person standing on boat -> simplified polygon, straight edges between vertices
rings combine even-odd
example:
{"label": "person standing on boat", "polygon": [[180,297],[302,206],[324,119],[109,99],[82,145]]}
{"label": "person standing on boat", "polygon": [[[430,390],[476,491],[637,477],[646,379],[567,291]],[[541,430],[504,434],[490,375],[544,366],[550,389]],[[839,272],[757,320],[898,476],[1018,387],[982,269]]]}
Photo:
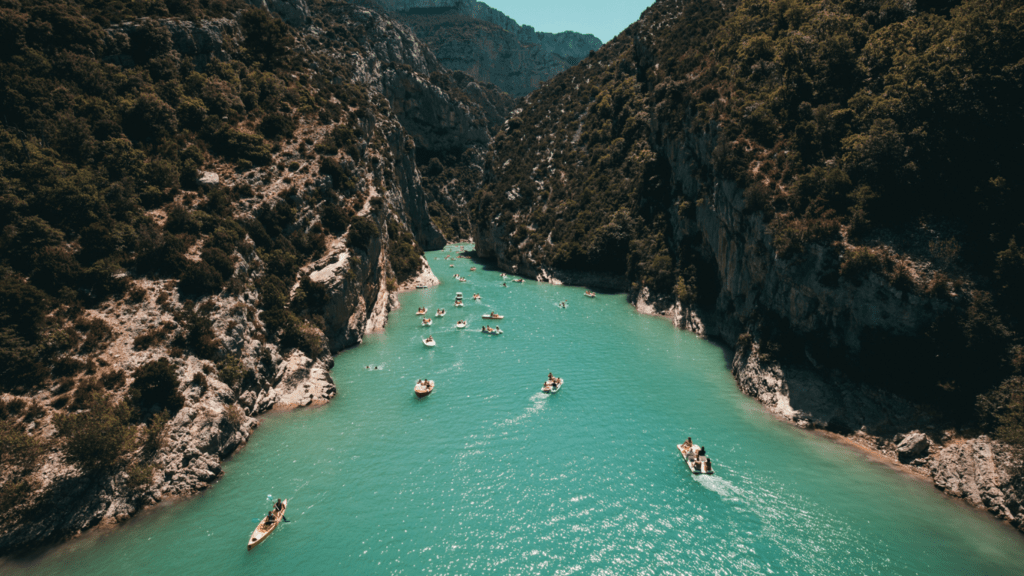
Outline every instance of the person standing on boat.
{"label": "person standing on boat", "polygon": [[689,436],[686,441],[683,445],[683,451],[685,452],[689,452],[693,445],[692,440]]}

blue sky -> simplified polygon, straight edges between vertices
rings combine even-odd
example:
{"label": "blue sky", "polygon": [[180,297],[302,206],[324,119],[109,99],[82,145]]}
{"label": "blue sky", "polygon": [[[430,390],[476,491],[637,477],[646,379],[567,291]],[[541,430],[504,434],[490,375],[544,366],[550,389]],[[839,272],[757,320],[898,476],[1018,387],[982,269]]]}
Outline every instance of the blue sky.
{"label": "blue sky", "polygon": [[643,11],[652,4],[654,0],[478,0],[503,12],[521,25],[529,25],[542,32],[558,32],[570,30],[578,32],[595,34],[602,42],[607,42],[632,23],[637,20]]}

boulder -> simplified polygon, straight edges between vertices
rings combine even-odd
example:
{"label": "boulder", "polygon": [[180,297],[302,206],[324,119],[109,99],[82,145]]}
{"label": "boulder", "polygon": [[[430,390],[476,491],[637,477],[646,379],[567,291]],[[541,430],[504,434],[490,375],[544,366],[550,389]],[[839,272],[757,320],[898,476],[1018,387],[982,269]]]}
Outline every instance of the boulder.
{"label": "boulder", "polygon": [[923,433],[919,431],[915,431],[906,435],[898,444],[896,450],[898,459],[902,463],[909,463],[919,458],[928,454],[931,443],[928,437]]}

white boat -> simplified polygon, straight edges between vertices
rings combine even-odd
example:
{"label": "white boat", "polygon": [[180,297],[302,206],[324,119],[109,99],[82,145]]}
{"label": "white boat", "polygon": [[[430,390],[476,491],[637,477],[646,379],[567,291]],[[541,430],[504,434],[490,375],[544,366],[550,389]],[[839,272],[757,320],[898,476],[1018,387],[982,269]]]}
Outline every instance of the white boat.
{"label": "white boat", "polygon": [[461,320],[456,323],[456,328],[459,329],[463,329],[467,327],[467,322],[463,320]]}
{"label": "white boat", "polygon": [[553,378],[545,381],[542,392],[549,394],[557,393],[560,389],[563,384],[563,378]]}
{"label": "white boat", "polygon": [[464,307],[464,304],[461,300],[457,300],[454,304],[455,307]]}
{"label": "white boat", "polygon": [[435,384],[433,380],[426,380],[422,379],[418,380],[414,388],[414,392],[417,397],[421,398],[426,396],[430,394],[433,390]]}
{"label": "white boat", "polygon": [[252,534],[248,543],[247,550],[250,550],[265,540],[277,527],[284,517],[288,501],[286,498],[282,503],[280,510],[271,510],[266,517],[265,516]]}
{"label": "white boat", "polygon": [[493,311],[489,314],[483,315],[482,318],[485,319],[497,320],[504,319],[504,316],[500,315]]}
{"label": "white boat", "polygon": [[482,297],[478,294],[474,294],[473,297],[474,300],[480,300],[481,298]]}
{"label": "white boat", "polygon": [[444,317],[446,313],[446,311],[444,310],[438,310],[435,315],[435,317]]}
{"label": "white boat", "polygon": [[425,315],[426,313],[426,309],[420,308],[416,313],[416,315]]}
{"label": "white boat", "polygon": [[455,297],[457,301],[458,300],[462,300],[463,298],[463,293],[461,292],[457,292]]}
{"label": "white boat", "polygon": [[694,444],[688,447],[684,443],[677,446],[691,472],[695,474],[715,474],[711,467],[711,462],[706,455],[700,455],[701,447]]}
{"label": "white boat", "polygon": [[596,294],[592,292],[588,291],[584,293],[584,295],[590,298],[595,298],[596,296]]}
{"label": "white boat", "polygon": [[429,318],[424,318],[422,321],[422,325],[425,326],[431,326],[432,324],[432,320]]}
{"label": "white boat", "polygon": [[424,345],[428,347],[432,347],[436,346],[436,341],[431,337],[427,337],[429,338],[423,339],[423,341]]}

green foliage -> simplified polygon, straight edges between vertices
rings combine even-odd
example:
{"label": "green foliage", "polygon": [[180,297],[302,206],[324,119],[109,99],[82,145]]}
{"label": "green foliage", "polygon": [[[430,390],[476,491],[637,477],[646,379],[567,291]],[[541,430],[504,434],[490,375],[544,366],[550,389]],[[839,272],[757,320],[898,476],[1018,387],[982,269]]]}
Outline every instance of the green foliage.
{"label": "green foliage", "polygon": [[0,420],[0,465],[6,467],[15,466],[23,468],[31,468],[43,451],[41,443],[33,436],[25,432],[11,420],[5,418]]}
{"label": "green foliage", "polygon": [[149,451],[154,452],[160,449],[163,445],[164,441],[164,437],[163,433],[167,423],[172,416],[167,408],[153,415],[146,427],[144,446]]}
{"label": "green foliage", "polygon": [[126,481],[126,488],[130,491],[152,484],[153,480],[153,474],[156,468],[154,464],[133,463],[127,467],[126,472],[127,476]]}
{"label": "green foliage", "polygon": [[415,241],[413,235],[409,232],[396,220],[392,220],[388,226],[388,231],[390,240],[388,246],[388,254],[397,282],[403,282],[418,273],[421,268],[423,251]]}
{"label": "green foliage", "polygon": [[78,464],[86,471],[110,468],[116,464],[135,447],[135,429],[131,424],[132,408],[123,402],[116,402],[102,392],[96,392],[86,400],[84,411],[73,414],[58,413],[54,417],[58,438],[64,442],[64,448],[69,460]]}
{"label": "green foliage", "polygon": [[976,405],[984,425],[1000,439],[1020,447],[1024,447],[1024,377],[1014,376],[1005,380],[996,388],[990,392],[979,396]]}
{"label": "green foliage", "polygon": [[279,18],[271,14],[267,11],[256,8],[251,8],[238,15],[237,20],[244,35],[242,44],[250,58],[255,61],[273,65],[281,61],[294,40],[290,33],[287,25]]}
{"label": "green foliage", "polygon": [[221,361],[217,363],[218,376],[221,381],[234,388],[241,384],[245,374],[244,368],[238,356],[233,355],[226,355]]}
{"label": "green foliage", "polygon": [[362,250],[367,251],[372,241],[379,238],[380,234],[379,228],[373,220],[364,216],[354,216],[348,232],[348,246]]}
{"label": "green foliage", "polygon": [[132,374],[131,395],[135,404],[143,411],[147,411],[154,405],[175,413],[183,406],[184,400],[178,389],[180,385],[176,369],[165,357],[139,366]]}
{"label": "green foliage", "polygon": [[245,412],[236,404],[231,404],[225,407],[225,419],[234,430],[240,429],[244,423],[246,418]]}

